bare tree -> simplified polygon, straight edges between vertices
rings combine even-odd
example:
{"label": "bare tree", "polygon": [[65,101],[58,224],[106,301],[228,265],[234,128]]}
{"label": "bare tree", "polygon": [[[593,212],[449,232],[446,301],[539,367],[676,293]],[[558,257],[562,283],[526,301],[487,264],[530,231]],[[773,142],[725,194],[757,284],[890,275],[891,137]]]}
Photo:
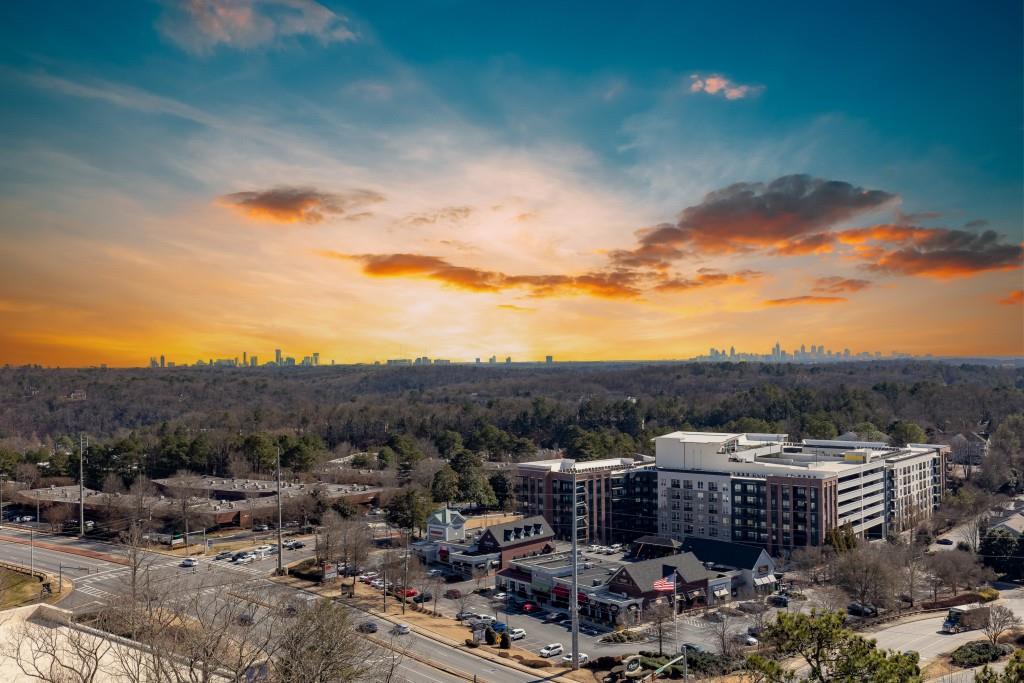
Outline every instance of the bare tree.
{"label": "bare tree", "polygon": [[1021,625],[1022,621],[1011,609],[1003,605],[996,605],[989,608],[988,617],[983,626],[984,631],[986,636],[992,644],[997,644],[1000,636],[1006,631]]}
{"label": "bare tree", "polygon": [[926,546],[918,542],[912,537],[909,543],[899,547],[898,559],[901,566],[902,586],[911,607],[915,604],[917,590],[924,576],[925,568],[925,557]]}
{"label": "bare tree", "polygon": [[988,517],[987,513],[982,513],[967,518],[962,524],[959,533],[960,541],[965,544],[971,553],[976,554],[984,531],[988,525]]}
{"label": "bare tree", "polygon": [[884,549],[869,545],[861,545],[836,555],[833,559],[831,569],[832,581],[858,602],[881,607],[892,603],[898,579],[897,571],[888,552]]}
{"label": "bare tree", "polygon": [[64,523],[70,518],[70,511],[66,505],[57,503],[47,506],[43,512],[43,516],[50,525],[51,531],[55,533],[60,532],[63,528]]}
{"label": "bare tree", "polygon": [[734,637],[738,634],[734,619],[729,615],[720,611],[718,613],[719,621],[713,622],[712,632],[716,639],[720,654],[727,657],[733,654],[736,650]]}
{"label": "bare tree", "polygon": [[346,531],[344,521],[334,510],[327,510],[322,517],[321,524],[316,536],[316,558],[318,562],[335,562],[341,557],[342,551],[343,536]]}
{"label": "bare tree", "polygon": [[356,633],[348,609],[326,600],[318,600],[308,606],[300,609],[288,627],[282,630],[283,634],[278,645],[272,667],[276,680],[291,683],[318,683],[328,681],[354,681],[363,678],[373,647]]}
{"label": "bare tree", "polygon": [[47,623],[29,619],[18,625],[14,630],[13,637],[0,646],[0,652],[15,662],[19,669],[26,677],[46,683],[91,683],[105,680],[109,673],[109,664],[105,661],[114,646],[110,639],[70,626],[63,628],[58,624]]}
{"label": "bare tree", "polygon": [[821,579],[827,565],[827,558],[822,546],[808,546],[795,549],[792,553],[790,559],[793,570],[811,582],[817,584]]}
{"label": "bare tree", "polygon": [[126,491],[122,480],[120,476],[113,472],[108,472],[102,482],[101,490],[102,492],[103,518],[109,525],[115,516],[115,510],[118,505],[120,496]]}
{"label": "bare tree", "polygon": [[976,557],[969,552],[957,550],[936,553],[928,557],[928,569],[932,572],[934,579],[932,583],[934,592],[942,585],[949,586],[955,596],[960,587],[971,588],[995,575],[992,571],[980,565]]}
{"label": "bare tree", "polygon": [[144,527],[148,526],[152,517],[150,504],[156,493],[156,489],[150,480],[144,475],[140,474],[133,481],[128,491],[128,503],[132,520]]}
{"label": "bare tree", "polygon": [[665,635],[670,631],[673,623],[673,611],[672,607],[666,604],[658,604],[645,611],[644,616],[650,628],[658,639],[659,655],[663,655],[663,643]]}

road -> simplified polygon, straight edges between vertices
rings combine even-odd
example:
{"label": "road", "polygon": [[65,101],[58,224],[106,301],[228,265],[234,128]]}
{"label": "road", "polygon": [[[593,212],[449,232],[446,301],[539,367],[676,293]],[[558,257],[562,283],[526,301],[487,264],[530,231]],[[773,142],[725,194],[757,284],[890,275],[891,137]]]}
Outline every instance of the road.
{"label": "road", "polygon": [[[124,594],[129,568],[122,564],[98,558],[85,557],[68,552],[64,549],[82,548],[110,554],[116,549],[107,544],[74,539],[36,536],[38,540],[61,548],[45,548],[10,542],[10,537],[28,541],[28,533],[5,526],[0,532],[0,555],[6,560],[28,566],[32,560],[36,568],[56,574],[63,567],[64,576],[74,581],[74,591],[60,603],[62,607],[80,613],[97,608]],[[423,659],[470,675],[477,674],[481,683],[527,683],[546,679],[492,662],[459,649],[445,646],[425,636],[413,633],[396,639],[395,646],[408,652],[398,668],[411,681],[427,681],[433,683],[454,683],[466,680],[426,664]],[[176,578],[185,586],[194,580],[212,600],[227,599],[222,587],[236,585],[240,577],[249,585],[274,592],[293,594],[297,590],[268,580],[277,564],[274,556],[243,566],[202,559],[196,572],[180,566],[181,558],[151,552],[146,554],[151,582]],[[306,549],[285,555],[286,560],[301,559],[310,552]],[[380,624],[381,633],[386,633],[391,627],[378,617],[366,616]]]}

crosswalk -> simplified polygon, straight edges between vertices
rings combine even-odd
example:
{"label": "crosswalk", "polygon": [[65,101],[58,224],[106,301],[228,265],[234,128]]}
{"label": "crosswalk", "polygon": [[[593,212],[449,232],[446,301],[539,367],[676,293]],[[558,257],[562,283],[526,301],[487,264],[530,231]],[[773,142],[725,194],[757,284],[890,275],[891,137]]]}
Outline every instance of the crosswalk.
{"label": "crosswalk", "polygon": [[[116,597],[118,593],[107,589],[118,582],[127,580],[131,571],[130,567],[121,566],[104,570],[84,576],[74,578],[74,590],[103,601]],[[223,572],[232,572],[254,578],[263,578],[268,576],[269,572],[265,569],[244,565],[236,565],[229,563],[213,563],[202,563],[193,570],[195,574],[207,574],[212,571]],[[180,567],[180,560],[173,559],[154,563],[147,565],[149,571],[163,571],[177,569],[183,574],[187,574],[188,569]]]}

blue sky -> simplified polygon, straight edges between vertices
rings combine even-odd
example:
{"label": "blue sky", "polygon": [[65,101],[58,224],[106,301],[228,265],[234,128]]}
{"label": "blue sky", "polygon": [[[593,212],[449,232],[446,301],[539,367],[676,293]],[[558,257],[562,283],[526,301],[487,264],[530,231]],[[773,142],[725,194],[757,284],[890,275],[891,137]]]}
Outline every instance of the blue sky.
{"label": "blue sky", "polygon": [[[314,346],[350,361],[403,352],[425,322],[473,311],[469,320],[444,325],[424,341],[423,353],[478,355],[465,336],[498,353],[662,357],[730,344],[767,319],[783,319],[794,346],[832,320],[831,342],[840,345],[883,306],[890,315],[916,318],[940,296],[956,331],[986,323],[995,337],[974,349],[953,331],[928,340],[893,332],[879,346],[942,353],[1012,353],[1021,351],[1020,254],[1022,236],[1022,13],[1020,3],[783,3],[643,3],[313,2],[309,0],[194,0],[190,2],[6,3],[0,7],[0,139],[8,153],[0,164],[0,260],[17,279],[0,290],[0,319],[24,332],[0,340],[12,360],[139,363],[156,343],[192,355],[287,342]],[[818,183],[769,183],[796,174],[882,193],[877,203],[821,206],[813,194]],[[629,266],[616,254],[652,246],[639,230],[675,223],[670,259]],[[704,220],[717,219],[706,194],[747,182],[756,206],[728,197],[729,223],[683,221],[688,206]],[[619,332],[600,344],[584,332],[609,319],[626,323],[641,342]],[[376,332],[360,332],[355,353],[329,321],[355,319]],[[93,283],[82,265],[53,266],[91,254],[110,276]],[[782,225],[770,212],[783,199],[809,220]],[[866,283],[826,292],[825,276]],[[790,246],[813,235],[823,243],[814,253]],[[184,268],[195,273],[194,290],[172,279]],[[92,331],[77,338],[62,331],[70,320]],[[780,331],[751,337],[750,346],[766,346]],[[868,234],[843,232],[880,225],[902,228]],[[124,278],[139,282],[115,305]],[[308,308],[293,310],[299,291],[309,298]],[[396,266],[389,253],[419,257]],[[166,314],[143,320],[159,301]],[[69,291],[82,298],[63,310]],[[410,304],[409,285],[422,296]]]}

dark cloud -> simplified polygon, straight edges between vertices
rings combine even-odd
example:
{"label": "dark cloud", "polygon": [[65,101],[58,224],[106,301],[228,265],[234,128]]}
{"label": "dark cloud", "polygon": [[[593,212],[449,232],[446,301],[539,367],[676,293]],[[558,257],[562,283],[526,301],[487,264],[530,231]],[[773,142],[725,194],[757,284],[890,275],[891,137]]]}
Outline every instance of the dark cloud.
{"label": "dark cloud", "polygon": [[822,305],[846,302],[848,300],[844,297],[803,295],[792,297],[768,300],[763,303],[771,307],[782,306],[805,305],[811,304],[816,305]]}
{"label": "dark cloud", "polygon": [[638,232],[638,247],[614,252],[610,256],[616,264],[627,266],[664,267],[667,262],[680,257],[686,251],[705,253],[731,253],[782,245],[811,234],[825,232],[834,225],[860,214],[878,209],[897,196],[880,190],[870,190],[845,182],[816,178],[806,175],[788,175],[767,183],[738,183],[707,194],[701,203],[684,209],[677,222]]}
{"label": "dark cloud", "polygon": [[816,280],[812,291],[827,294],[837,294],[860,291],[870,286],[872,281],[861,279],[857,279],[845,278],[838,276],[821,277]]}
{"label": "dark cloud", "polygon": [[1012,270],[1019,268],[1024,260],[1024,248],[1019,244],[1010,244],[1003,241],[1003,236],[991,230],[980,233],[942,228],[924,228],[913,226],[902,226],[894,230],[891,225],[859,230],[858,239],[875,239],[884,244],[868,252],[869,262],[861,266],[870,271],[893,274],[926,276],[940,278],[967,276],[990,271]]}
{"label": "dark cloud", "polygon": [[836,237],[834,233],[823,232],[809,235],[800,239],[784,243],[776,247],[776,253],[781,255],[794,256],[812,254],[829,253],[833,251],[836,241]]}
{"label": "dark cloud", "polygon": [[964,229],[974,229],[978,228],[985,227],[989,224],[989,221],[985,219],[974,219],[964,224]]}
{"label": "dark cloud", "polygon": [[317,224],[332,216],[353,220],[370,216],[369,212],[358,210],[384,199],[383,195],[371,190],[358,189],[337,193],[324,192],[313,188],[291,187],[278,187],[265,190],[238,192],[220,196],[218,202],[235,210],[252,219],[281,223],[296,223]]}

